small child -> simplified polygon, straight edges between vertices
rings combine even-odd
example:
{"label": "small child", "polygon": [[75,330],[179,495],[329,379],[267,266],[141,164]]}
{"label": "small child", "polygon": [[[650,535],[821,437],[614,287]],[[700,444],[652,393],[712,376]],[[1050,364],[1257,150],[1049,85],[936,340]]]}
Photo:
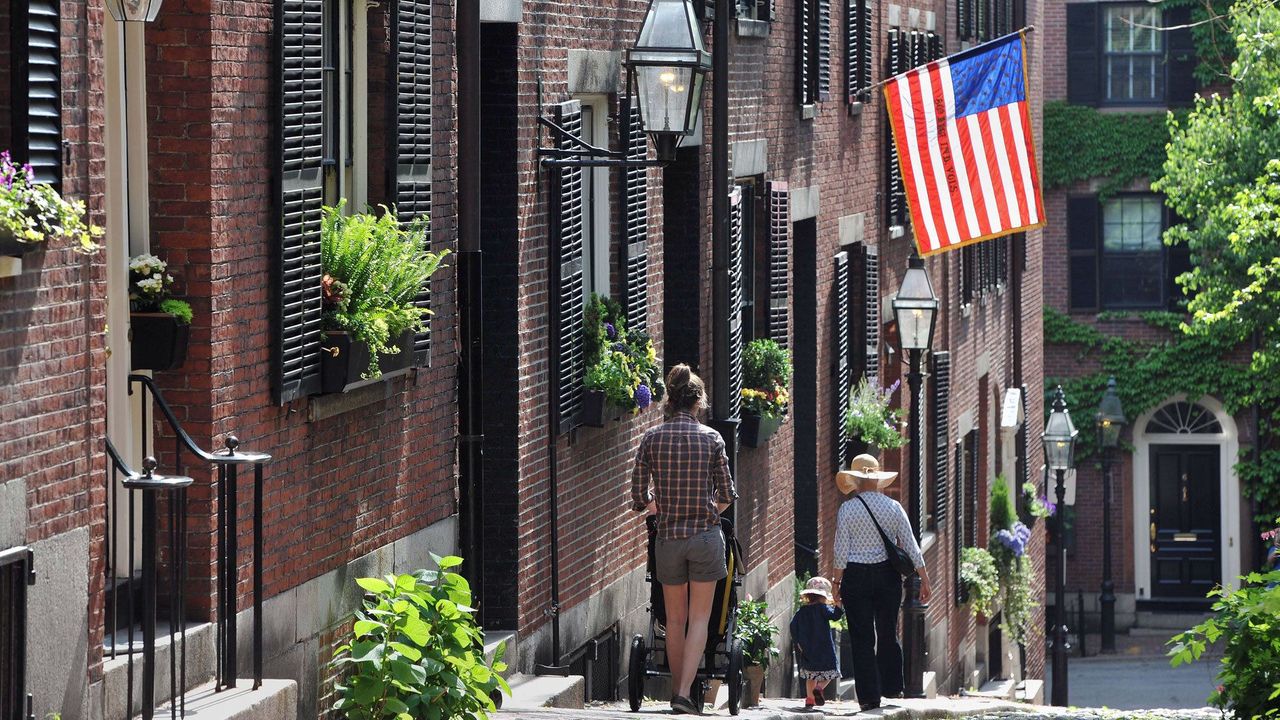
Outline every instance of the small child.
{"label": "small child", "polygon": [[831,582],[822,577],[814,577],[809,580],[801,594],[806,603],[798,609],[790,624],[791,637],[799,653],[799,676],[806,680],[806,709],[825,704],[824,689],[829,682],[839,680],[840,674],[837,663],[837,650],[829,622],[843,618],[843,610],[832,605]]}

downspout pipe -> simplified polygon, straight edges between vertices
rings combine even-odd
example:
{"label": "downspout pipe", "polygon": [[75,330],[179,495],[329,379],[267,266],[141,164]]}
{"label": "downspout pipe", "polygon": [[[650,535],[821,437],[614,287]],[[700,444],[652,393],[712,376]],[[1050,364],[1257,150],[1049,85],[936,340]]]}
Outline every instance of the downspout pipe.
{"label": "downspout pipe", "polygon": [[481,391],[483,330],[482,325],[483,280],[480,229],[480,157],[481,145],[480,126],[481,108],[480,85],[480,2],[457,2],[456,38],[458,58],[458,226],[457,289],[459,348],[459,491],[462,553],[483,625],[486,619],[480,543],[480,496],[483,485],[483,422]]}
{"label": "downspout pipe", "polygon": [[736,472],[737,438],[739,418],[731,416],[732,401],[730,383],[730,323],[739,308],[731,307],[730,274],[731,243],[735,239],[730,237],[728,129],[729,85],[728,71],[730,26],[734,5],[718,1],[715,8],[713,31],[712,74],[712,180],[713,304],[712,313],[713,334],[712,425],[724,438],[731,472]]}

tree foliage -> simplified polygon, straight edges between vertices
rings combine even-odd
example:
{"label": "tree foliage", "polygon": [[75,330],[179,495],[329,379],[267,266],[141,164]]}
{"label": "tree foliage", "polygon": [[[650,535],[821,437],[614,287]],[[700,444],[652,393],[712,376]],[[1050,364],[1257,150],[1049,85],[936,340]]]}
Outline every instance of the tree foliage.
{"label": "tree foliage", "polygon": [[[1184,119],[1170,118],[1171,137],[1163,176],[1154,185],[1182,221],[1165,232],[1166,243],[1190,248],[1193,268],[1178,279],[1190,296],[1188,307],[1191,317],[1185,328],[1192,337],[1211,338],[1216,345],[1254,347],[1238,402],[1267,408],[1260,421],[1266,438],[1280,429],[1280,383],[1274,382],[1280,367],[1280,23],[1280,10],[1265,0],[1240,0],[1229,10],[1237,54],[1230,71],[1232,86],[1230,94],[1198,98],[1193,111]],[[1267,512],[1280,500],[1280,449],[1264,446],[1262,462],[1241,473]]]}

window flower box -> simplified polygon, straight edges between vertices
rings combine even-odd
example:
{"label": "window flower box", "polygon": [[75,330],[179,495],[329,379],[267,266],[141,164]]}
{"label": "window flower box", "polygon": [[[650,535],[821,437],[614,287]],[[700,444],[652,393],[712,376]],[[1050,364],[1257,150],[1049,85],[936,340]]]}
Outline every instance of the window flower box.
{"label": "window flower box", "polygon": [[755,414],[743,414],[739,428],[739,438],[745,447],[756,448],[763,446],[781,426],[784,418]]}
{"label": "window flower box", "polygon": [[[371,360],[369,345],[344,331],[326,331],[322,344],[321,377],[321,392],[326,393],[339,393],[346,392],[363,383]],[[413,332],[405,331],[394,345],[399,351],[393,354],[379,354],[378,363],[383,374],[406,369],[411,365]]]}
{"label": "window flower box", "polygon": [[188,349],[190,325],[172,314],[163,312],[135,312],[130,315],[130,337],[131,369],[138,370],[167,371],[179,368],[185,361]]}

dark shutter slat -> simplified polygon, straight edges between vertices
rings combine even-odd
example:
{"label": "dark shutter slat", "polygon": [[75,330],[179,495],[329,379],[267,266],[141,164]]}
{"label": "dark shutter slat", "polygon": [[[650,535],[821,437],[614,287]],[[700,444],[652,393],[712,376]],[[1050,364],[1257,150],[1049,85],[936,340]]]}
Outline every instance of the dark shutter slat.
{"label": "dark shutter slat", "polygon": [[1069,263],[1070,307],[1074,310],[1092,310],[1097,308],[1099,291],[1098,272],[1099,205],[1095,195],[1068,198],[1067,230],[1069,237]]}
{"label": "dark shutter slat", "polygon": [[942,41],[942,37],[936,33],[928,32],[929,50],[929,61],[941,59],[946,56]]}
{"label": "dark shutter slat", "polygon": [[[584,344],[583,190],[584,170],[578,167],[560,168],[558,182],[554,183],[555,196],[553,203],[554,228],[553,243],[557,266],[555,303],[551,311],[556,313],[556,332],[559,348],[557,360],[558,413],[562,432],[576,424],[581,407],[585,369]],[[571,101],[554,106],[556,121],[571,135],[580,138],[582,133],[582,115],[580,101]],[[572,150],[576,147],[567,137],[559,140],[561,150]]]}
{"label": "dark shutter slat", "polygon": [[[896,153],[895,154],[891,129],[886,121],[885,128],[886,169],[887,176],[886,185],[886,201],[887,221],[890,226],[905,224],[906,209],[905,196]],[[888,32],[886,77],[890,77],[906,70],[903,60],[906,43],[905,31],[892,27]]]}
{"label": "dark shutter slat", "polygon": [[935,524],[940,528],[944,527],[948,514],[950,444],[949,439],[949,413],[951,358],[949,351],[939,351],[931,354],[932,378],[931,413],[933,417],[935,435],[933,445],[934,459]]}
{"label": "dark shutter slat", "polygon": [[834,410],[830,417],[837,418],[833,425],[835,437],[834,447],[837,466],[843,468],[849,459],[845,441],[847,437],[842,420],[845,409],[848,405],[853,375],[849,318],[852,302],[849,292],[850,260],[847,252],[839,252],[834,258],[834,288],[833,297],[834,307],[832,334],[835,361],[833,374],[834,396]]}
{"label": "dark shutter slat", "polygon": [[859,61],[859,45],[860,19],[859,0],[846,0],[845,5],[845,87],[846,101],[850,103],[859,101],[857,94],[860,89]]}
{"label": "dark shutter slat", "polygon": [[[647,248],[648,228],[648,169],[642,166],[632,166],[625,169],[623,208],[625,229],[624,275],[625,279],[624,300],[628,329],[647,330],[648,302],[648,252]],[[641,126],[638,103],[622,102],[620,106],[620,128],[626,127],[625,135],[628,157],[646,159],[648,150],[647,137]]]}
{"label": "dark shutter slat", "polygon": [[[429,0],[395,0],[391,56],[394,63],[395,93],[395,205],[402,223],[431,214],[432,186],[432,73],[433,54],[431,4]],[[415,336],[413,343],[413,364],[418,367],[431,365],[431,330],[429,315],[424,329]],[[429,281],[415,300],[415,306],[430,310],[431,292]],[[427,242],[430,247],[431,235],[428,231]]]}
{"label": "dark shutter slat", "polygon": [[863,289],[865,320],[864,327],[865,337],[863,342],[865,355],[863,366],[865,375],[874,382],[879,382],[880,313],[880,294],[878,260],[878,250],[867,246],[864,261]]}
{"label": "dark shutter slat", "polygon": [[1191,22],[1191,7],[1174,7],[1163,12],[1163,26],[1174,28],[1164,33],[1166,61],[1165,66],[1167,104],[1171,106],[1186,106],[1192,103],[1196,94],[1197,84],[1194,73],[1198,60],[1191,30],[1188,26]]}
{"label": "dark shutter slat", "polygon": [[323,112],[325,92],[337,92],[334,88],[324,88],[323,0],[283,0],[279,7],[279,100],[280,144],[278,157],[280,221],[277,252],[277,306],[278,310],[276,390],[279,402],[288,402],[319,391],[322,323],[320,228],[324,198],[323,185]]}
{"label": "dark shutter slat", "polygon": [[13,136],[12,143],[15,163],[30,163],[37,183],[49,184],[61,192],[62,164],[60,6],[58,0],[30,0],[24,3],[12,3],[13,52],[11,58],[13,77]]}
{"label": "dark shutter slat", "polygon": [[874,57],[873,52],[874,16],[870,0],[858,0],[858,5],[860,16],[860,32],[859,36],[860,44],[859,48],[860,76],[859,84],[861,89],[865,90],[871,87],[873,80]]}
{"label": "dark shutter slat", "polygon": [[817,59],[818,63],[817,78],[817,96],[819,101],[827,101],[830,97],[832,64],[831,47],[831,0],[817,0]]}
{"label": "dark shutter slat", "polygon": [[969,5],[971,0],[956,0],[956,13],[957,33],[960,40],[969,40],[972,36],[971,28],[969,26]]}
{"label": "dark shutter slat", "polygon": [[774,181],[768,184],[767,189],[769,216],[769,238],[770,244],[769,267],[769,287],[768,336],[783,347],[789,347],[789,298],[791,227],[789,215],[789,189],[787,183]]}
{"label": "dark shutter slat", "polygon": [[1067,17],[1067,88],[1068,102],[1075,104],[1096,105],[1100,98],[1099,86],[1100,82],[1099,56],[1098,6],[1093,3],[1072,4],[1066,5]]}
{"label": "dark shutter slat", "polygon": [[813,89],[816,78],[812,77],[815,45],[815,39],[813,35],[814,23],[813,17],[816,12],[816,0],[798,0],[797,5],[798,21],[797,82],[800,104],[805,105],[812,104],[815,100],[813,93]]}
{"label": "dark shutter slat", "polygon": [[966,512],[965,483],[966,468],[964,462],[964,443],[962,439],[956,442],[954,446],[954,463],[955,471],[954,475],[955,505],[955,520],[952,534],[953,538],[953,564],[954,592],[955,602],[959,604],[966,601],[963,585],[960,581],[961,552],[965,545],[965,516]]}
{"label": "dark shutter slat", "polygon": [[743,222],[744,200],[741,186],[735,186],[730,194],[730,228],[729,307],[738,310],[730,313],[728,342],[729,359],[729,417],[739,417],[743,376],[742,352],[743,348],[743,327],[741,310],[743,302]]}

